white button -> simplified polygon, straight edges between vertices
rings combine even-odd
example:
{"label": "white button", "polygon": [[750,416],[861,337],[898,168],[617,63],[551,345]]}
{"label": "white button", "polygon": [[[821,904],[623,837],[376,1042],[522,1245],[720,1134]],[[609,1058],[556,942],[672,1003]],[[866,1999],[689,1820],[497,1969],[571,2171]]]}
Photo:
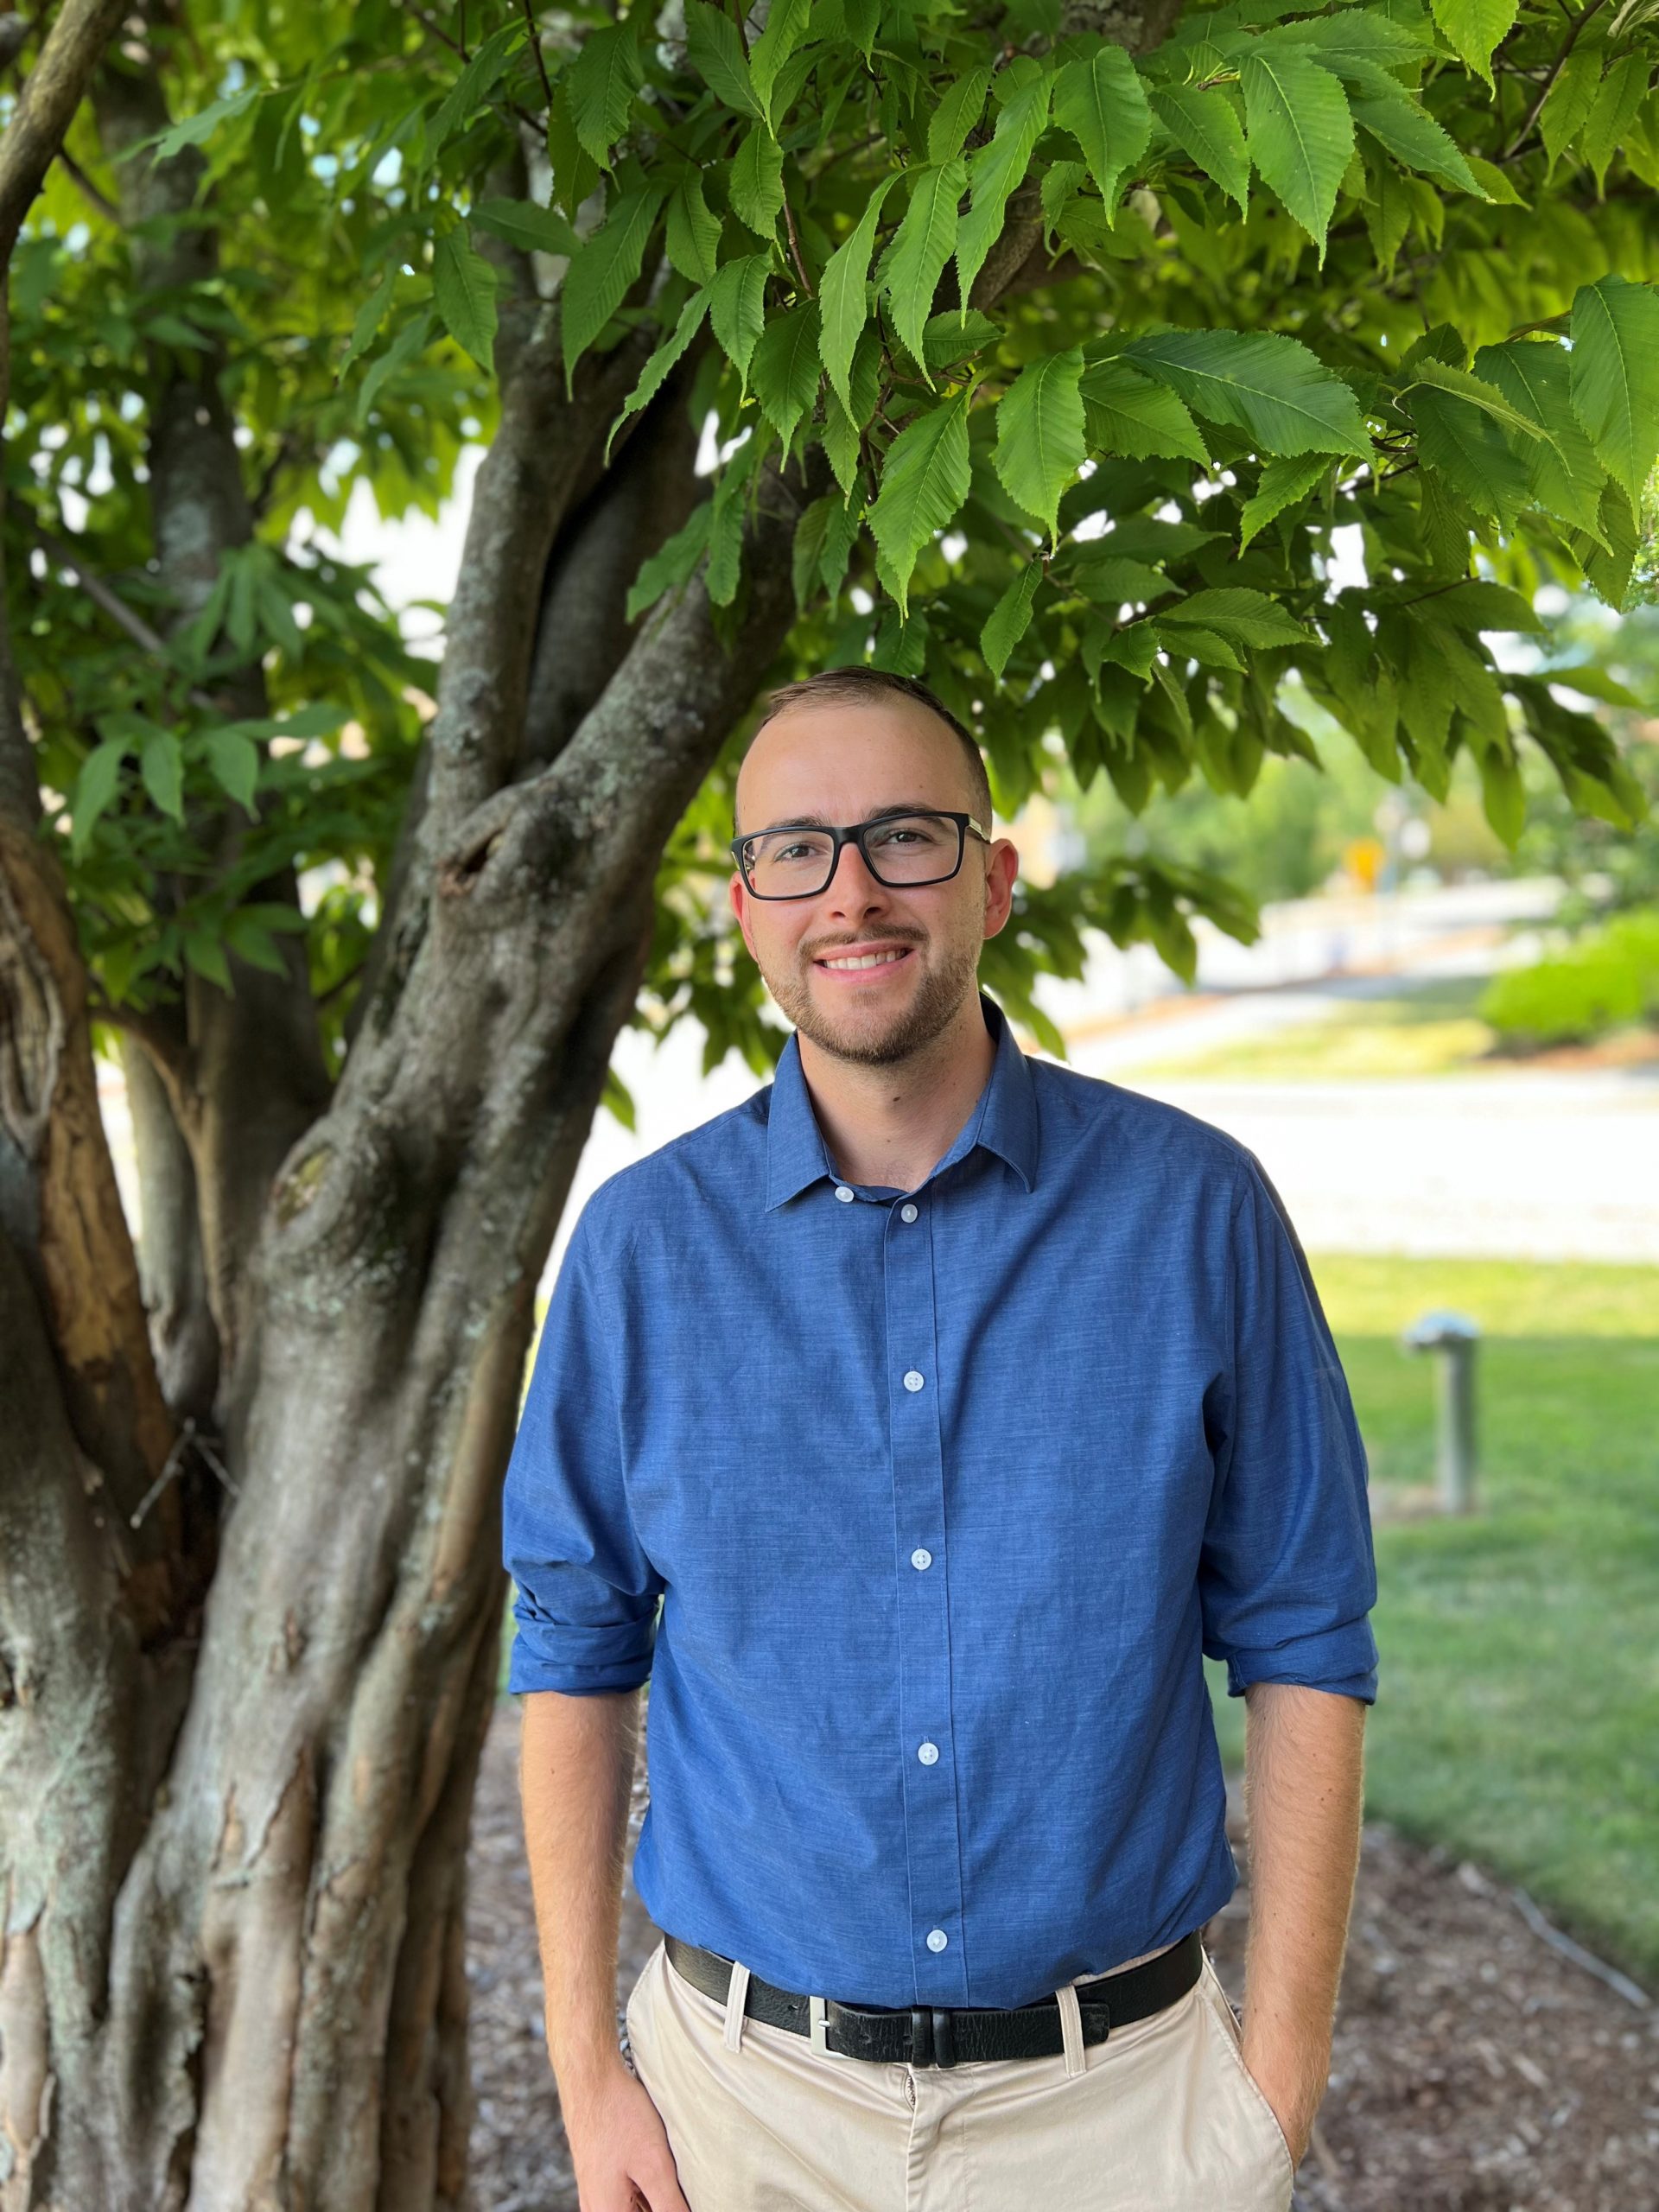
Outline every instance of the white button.
{"label": "white button", "polygon": [[907,1372],[903,1378],[904,1385],[907,1391],[913,1393],[920,1391],[925,1386],[925,1379],[920,1372],[913,1370]]}
{"label": "white button", "polygon": [[852,1188],[844,1185],[836,1185],[835,1196],[842,1202],[851,1202],[855,1195]]}
{"label": "white button", "polygon": [[918,1570],[924,1570],[931,1565],[932,1556],[931,1552],[924,1548],[918,1548],[911,1554],[911,1564]]}
{"label": "white button", "polygon": [[903,1222],[909,1224],[913,1223],[918,1218],[918,1207],[912,1203],[907,1203],[900,1208],[900,1217]]}
{"label": "white button", "polygon": [[918,1760],[925,1765],[931,1765],[937,1763],[940,1755],[938,1745],[931,1741],[925,1741],[918,1746]]}
{"label": "white button", "polygon": [[949,1939],[945,1931],[938,1928],[930,1930],[925,1939],[927,1947],[931,1951],[936,1953],[943,1951],[946,1948]]}

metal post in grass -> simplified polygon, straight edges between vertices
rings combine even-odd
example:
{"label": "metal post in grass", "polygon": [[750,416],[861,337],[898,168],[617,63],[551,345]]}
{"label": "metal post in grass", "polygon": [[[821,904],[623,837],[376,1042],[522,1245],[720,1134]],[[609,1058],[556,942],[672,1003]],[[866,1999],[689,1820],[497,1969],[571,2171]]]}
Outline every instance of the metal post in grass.
{"label": "metal post in grass", "polygon": [[1402,1344],[1408,1351],[1437,1353],[1438,1434],[1438,1480],[1442,1509],[1452,1515],[1474,1511],[1476,1466],[1476,1351],[1480,1334],[1479,1326],[1470,1316],[1439,1308],[1422,1316],[1402,1333]]}

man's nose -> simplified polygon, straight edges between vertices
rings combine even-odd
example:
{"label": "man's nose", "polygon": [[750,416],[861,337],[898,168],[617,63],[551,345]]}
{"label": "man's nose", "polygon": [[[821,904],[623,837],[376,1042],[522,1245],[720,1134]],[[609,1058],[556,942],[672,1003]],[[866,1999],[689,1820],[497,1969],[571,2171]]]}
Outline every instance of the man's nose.
{"label": "man's nose", "polygon": [[855,839],[848,839],[837,855],[832,877],[823,895],[837,912],[853,906],[861,910],[884,903],[887,888],[871,871]]}

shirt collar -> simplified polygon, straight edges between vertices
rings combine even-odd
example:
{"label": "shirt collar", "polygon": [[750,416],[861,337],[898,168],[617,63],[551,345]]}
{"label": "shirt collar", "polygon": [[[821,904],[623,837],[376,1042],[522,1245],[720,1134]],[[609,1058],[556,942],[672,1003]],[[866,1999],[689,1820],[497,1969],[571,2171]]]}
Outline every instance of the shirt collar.
{"label": "shirt collar", "polygon": [[[1003,1012],[982,992],[979,1003],[995,1046],[993,1069],[974,1112],[938,1166],[952,1164],[979,1143],[1001,1158],[1015,1172],[1027,1192],[1034,1186],[1039,1146],[1037,1104],[1029,1065]],[[801,1066],[798,1039],[791,1033],[779,1058],[771,1091],[767,1122],[766,1210],[770,1211],[821,1179],[835,1179]]]}

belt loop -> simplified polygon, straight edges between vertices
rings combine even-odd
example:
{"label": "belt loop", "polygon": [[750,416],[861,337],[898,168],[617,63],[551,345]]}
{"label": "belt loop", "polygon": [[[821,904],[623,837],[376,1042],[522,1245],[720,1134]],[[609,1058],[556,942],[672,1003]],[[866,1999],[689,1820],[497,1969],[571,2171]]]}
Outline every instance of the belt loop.
{"label": "belt loop", "polygon": [[1054,1992],[1059,2008],[1067,2079],[1072,2078],[1086,2070],[1079,2002],[1075,1986],[1068,1984]]}
{"label": "belt loop", "polygon": [[724,2042],[727,2048],[734,2051],[740,2050],[746,2011],[747,1994],[750,1979],[750,1968],[735,1959],[733,1962],[726,2003],[724,2030]]}

